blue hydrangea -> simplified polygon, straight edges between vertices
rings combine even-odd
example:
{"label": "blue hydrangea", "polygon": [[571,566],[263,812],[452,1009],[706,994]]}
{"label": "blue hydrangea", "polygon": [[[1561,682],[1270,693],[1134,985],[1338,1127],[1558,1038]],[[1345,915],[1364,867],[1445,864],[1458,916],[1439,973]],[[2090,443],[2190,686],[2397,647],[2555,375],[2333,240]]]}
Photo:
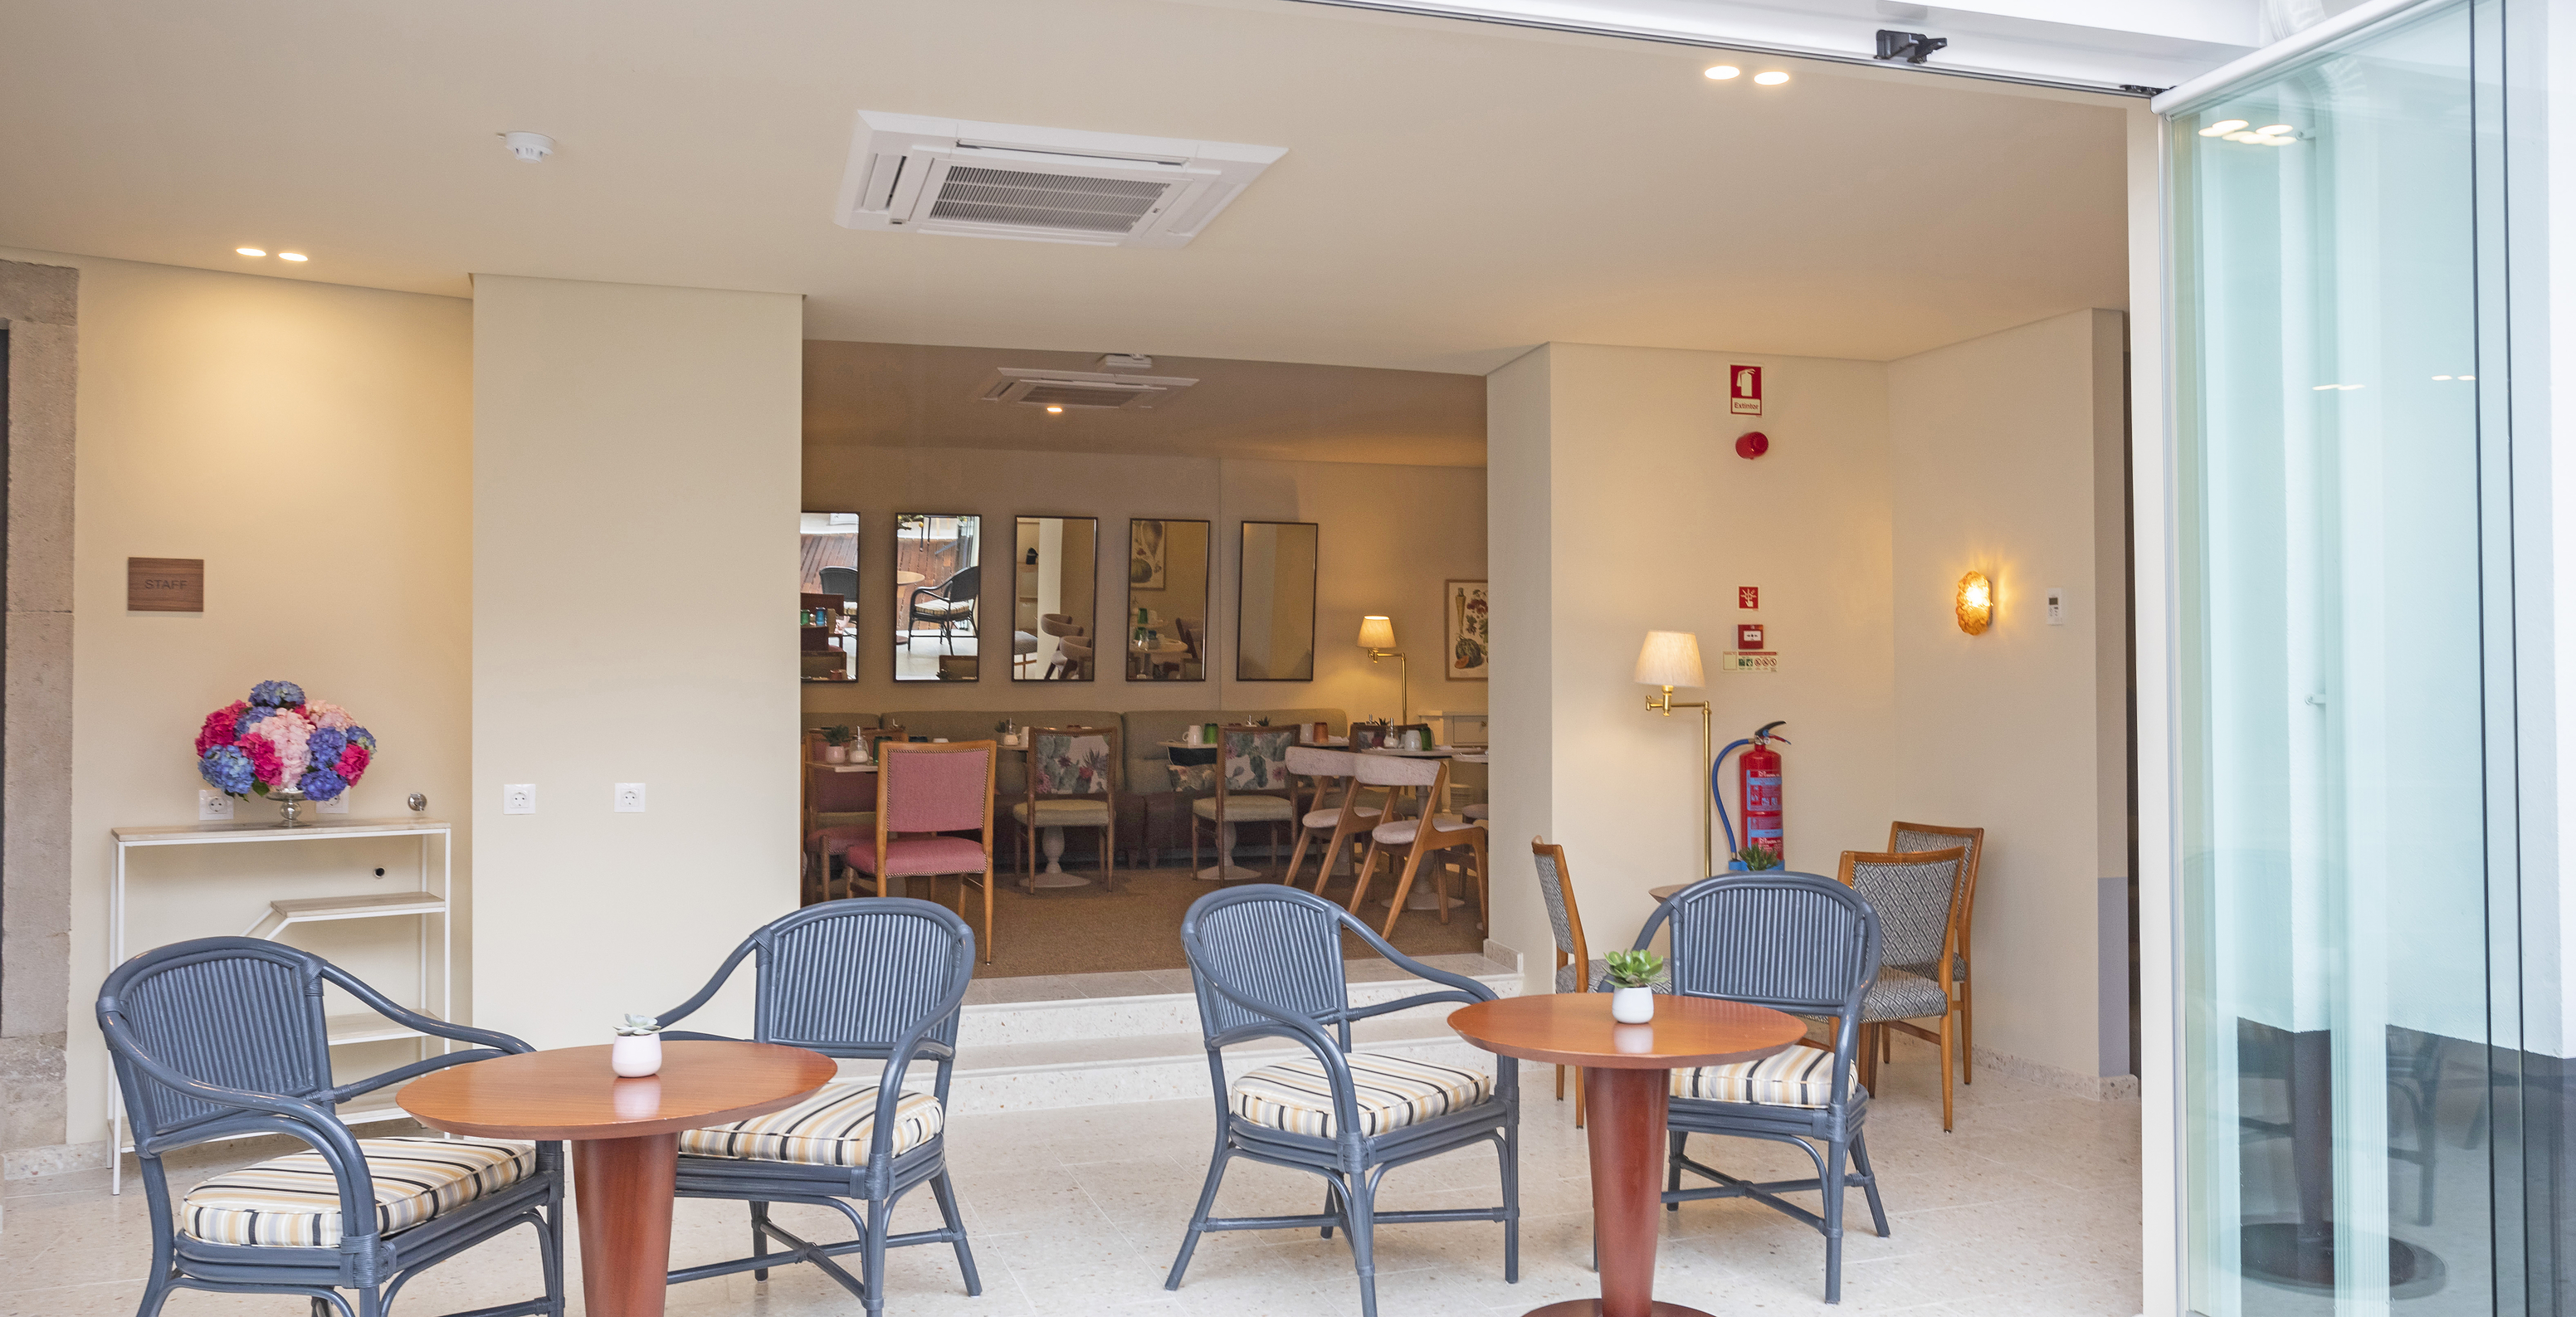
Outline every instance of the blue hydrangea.
{"label": "blue hydrangea", "polygon": [[312,732],[308,739],[308,760],[314,764],[328,766],[336,765],[349,739],[343,731],[333,728],[321,728]]}
{"label": "blue hydrangea", "polygon": [[347,742],[357,744],[366,748],[371,756],[377,751],[377,741],[370,731],[362,726],[351,726],[345,733]]}
{"label": "blue hydrangea", "polygon": [[336,798],[348,789],[348,783],[332,769],[316,767],[307,771],[299,784],[308,798],[318,801],[328,801]]}
{"label": "blue hydrangea", "polygon": [[249,699],[252,706],[270,709],[299,706],[306,702],[305,694],[299,686],[292,682],[271,680],[258,683],[251,691]]}
{"label": "blue hydrangea", "polygon": [[200,776],[210,785],[231,795],[242,796],[248,795],[255,784],[254,770],[249,756],[235,746],[212,747],[200,759]]}

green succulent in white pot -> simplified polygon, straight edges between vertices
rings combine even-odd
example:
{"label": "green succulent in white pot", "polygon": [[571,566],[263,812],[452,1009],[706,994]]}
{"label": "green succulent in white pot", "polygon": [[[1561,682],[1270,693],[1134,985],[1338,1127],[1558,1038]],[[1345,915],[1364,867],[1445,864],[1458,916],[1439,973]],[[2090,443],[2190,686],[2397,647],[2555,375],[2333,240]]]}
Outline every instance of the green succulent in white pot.
{"label": "green succulent in white pot", "polygon": [[1614,1021],[1625,1024],[1643,1024],[1651,1021],[1654,1011],[1654,986],[1663,980],[1666,963],[1662,956],[1646,950],[1613,950],[1604,956],[1607,975],[1613,987],[1611,1009]]}
{"label": "green succulent in white pot", "polygon": [[661,1025],[656,1018],[629,1013],[623,1016],[623,1023],[615,1027],[611,1058],[611,1069],[620,1078],[639,1078],[657,1075],[662,1063]]}

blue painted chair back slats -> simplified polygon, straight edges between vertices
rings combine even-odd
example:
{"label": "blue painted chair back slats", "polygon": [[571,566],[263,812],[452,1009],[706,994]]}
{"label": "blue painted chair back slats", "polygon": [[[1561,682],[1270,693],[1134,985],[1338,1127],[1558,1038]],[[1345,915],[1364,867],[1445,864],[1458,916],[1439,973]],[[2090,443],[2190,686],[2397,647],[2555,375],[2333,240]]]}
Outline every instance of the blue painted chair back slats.
{"label": "blue painted chair back slats", "polygon": [[1322,1023],[1338,1021],[1347,1009],[1348,993],[1341,953],[1340,922],[1331,909],[1284,901],[1245,901],[1204,907],[1198,917],[1199,944],[1190,950],[1205,1032],[1210,1036],[1262,1021],[1259,1016],[1208,989],[1210,978],[1276,1009]]}
{"label": "blue painted chair back slats", "polygon": [[[972,963],[959,960],[961,944],[971,957],[972,933],[962,925],[947,927],[908,907],[922,903],[863,900],[831,917],[778,928],[761,955],[755,1040],[810,1048],[833,1056],[881,1059],[903,1036],[963,991]],[[958,1017],[951,1009],[923,1036],[954,1044]]]}
{"label": "blue painted chair back slats", "polygon": [[[274,958],[231,947],[168,961],[154,973],[131,982],[121,1000],[125,1021],[142,1050],[176,1071],[221,1087],[311,1099],[332,1087],[320,976],[304,965],[300,952]],[[239,1114],[239,1107],[200,1100],[154,1081],[129,1084],[131,1117],[139,1136],[171,1131],[197,1121]]]}
{"label": "blue painted chair back slats", "polygon": [[1878,933],[1866,907],[1846,899],[1847,891],[1831,878],[1781,874],[1813,881],[1803,886],[1760,880],[1721,880],[1692,886],[1669,901],[1673,985],[1676,992],[1747,1002],[1802,1013],[1836,1014],[1843,1010],[1857,983],[1866,986],[1876,969]]}

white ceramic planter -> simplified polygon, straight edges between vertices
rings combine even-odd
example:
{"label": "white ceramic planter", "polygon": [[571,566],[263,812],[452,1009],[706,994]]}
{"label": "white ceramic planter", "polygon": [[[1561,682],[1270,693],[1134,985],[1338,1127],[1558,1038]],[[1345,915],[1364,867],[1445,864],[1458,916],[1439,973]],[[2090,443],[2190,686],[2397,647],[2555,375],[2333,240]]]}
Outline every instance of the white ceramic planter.
{"label": "white ceramic planter", "polygon": [[614,1073],[622,1078],[637,1078],[657,1075],[662,1062],[661,1040],[658,1034],[620,1035],[615,1037],[612,1046],[611,1066]]}
{"label": "white ceramic planter", "polygon": [[1643,1024],[1651,1021],[1654,1014],[1654,994],[1652,988],[1640,987],[1613,988],[1611,1010],[1614,1020],[1624,1024]]}
{"label": "white ceramic planter", "polygon": [[822,761],[831,764],[842,764],[848,761],[848,746],[827,744],[822,747]]}

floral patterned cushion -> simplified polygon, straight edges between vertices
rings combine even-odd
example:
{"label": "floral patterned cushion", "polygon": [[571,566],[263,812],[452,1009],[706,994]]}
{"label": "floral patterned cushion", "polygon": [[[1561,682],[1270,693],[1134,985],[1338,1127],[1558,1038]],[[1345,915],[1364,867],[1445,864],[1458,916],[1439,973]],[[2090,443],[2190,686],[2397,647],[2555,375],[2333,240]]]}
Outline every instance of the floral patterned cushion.
{"label": "floral patterned cushion", "polygon": [[1187,765],[1173,764],[1171,770],[1175,790],[1184,793],[1212,793],[1215,788],[1215,764]]}
{"label": "floral patterned cushion", "polygon": [[1108,737],[1093,735],[1054,735],[1039,733],[1035,738],[1032,762],[1039,794],[1056,795],[1106,794],[1110,790],[1111,772]]}
{"label": "floral patterned cushion", "polygon": [[1287,751],[1297,743],[1294,727],[1225,734],[1225,757],[1226,783],[1228,791],[1261,791],[1285,789],[1291,784],[1286,762]]}

